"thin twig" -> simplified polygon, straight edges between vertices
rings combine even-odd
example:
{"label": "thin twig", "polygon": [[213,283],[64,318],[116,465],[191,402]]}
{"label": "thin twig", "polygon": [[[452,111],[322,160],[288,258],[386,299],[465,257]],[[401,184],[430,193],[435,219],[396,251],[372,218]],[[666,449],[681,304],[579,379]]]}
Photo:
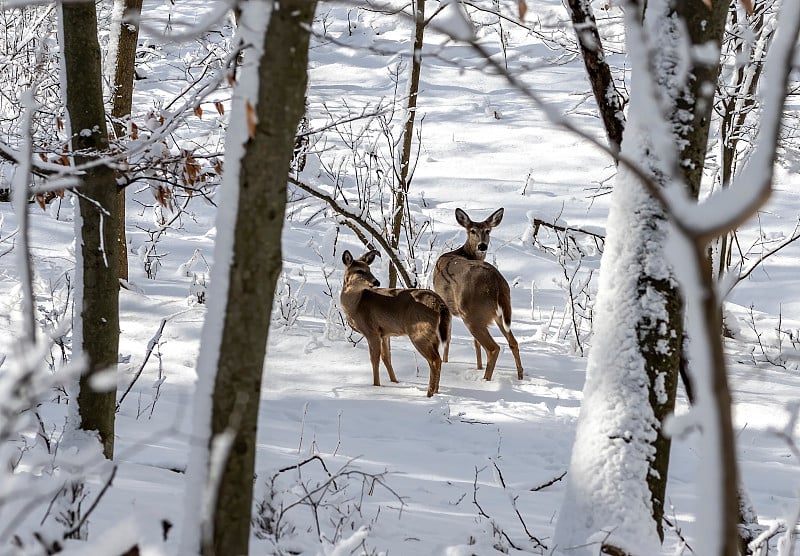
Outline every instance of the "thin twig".
{"label": "thin twig", "polygon": [[530,491],[535,492],[543,490],[548,487],[560,481],[567,475],[567,471],[564,471],[563,473],[547,482],[535,487],[529,489]]}
{"label": "thin twig", "polygon": [[114,464],[111,474],[98,495],[88,510],[82,517],[78,524],[64,534],[63,538],[69,538],[80,530],[93,512],[115,478],[118,467]]}

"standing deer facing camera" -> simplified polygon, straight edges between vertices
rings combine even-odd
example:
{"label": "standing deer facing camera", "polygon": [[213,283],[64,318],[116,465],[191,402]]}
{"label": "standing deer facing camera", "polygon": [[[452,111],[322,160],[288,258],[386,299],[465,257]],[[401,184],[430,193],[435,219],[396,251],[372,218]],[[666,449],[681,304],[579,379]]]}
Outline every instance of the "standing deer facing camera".
{"label": "standing deer facing camera", "polygon": [[[474,222],[461,208],[455,210],[456,221],[467,230],[467,240],[460,248],[442,255],[436,263],[433,279],[435,291],[442,297],[453,315],[461,318],[473,337],[478,369],[482,369],[481,346],[487,352],[487,362],[484,379],[491,380],[500,349],[487,329],[494,321],[507,340],[515,360],[519,379],[523,378],[523,369],[520,358],[518,344],[511,330],[511,310],[510,289],[508,283],[495,267],[484,261],[490,239],[491,230],[501,223],[504,209],[500,208],[482,222]],[[448,362],[450,336],[445,339],[443,361]]]}
{"label": "standing deer facing camera", "polygon": [[392,382],[398,382],[391,363],[390,336],[408,336],[415,348],[429,364],[430,374],[427,394],[428,398],[438,392],[442,360],[439,353],[439,347],[450,335],[451,314],[445,303],[434,291],[423,289],[378,288],[379,282],[371,272],[369,266],[374,261],[377,251],[370,251],[355,260],[349,251],[344,251],[342,258],[345,268],[344,280],[340,300],[349,324],[366,338],[373,370],[374,386],[380,386],[379,369],[379,358],[383,361]]}

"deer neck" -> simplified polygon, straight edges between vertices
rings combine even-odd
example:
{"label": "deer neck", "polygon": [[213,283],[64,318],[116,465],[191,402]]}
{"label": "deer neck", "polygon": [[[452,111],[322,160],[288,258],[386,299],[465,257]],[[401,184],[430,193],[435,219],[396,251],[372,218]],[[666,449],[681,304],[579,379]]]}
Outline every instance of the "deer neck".
{"label": "deer neck", "polygon": [[484,261],[487,252],[481,252],[473,247],[466,243],[454,251],[450,253],[457,256],[463,257],[470,260]]}
{"label": "deer neck", "polygon": [[347,287],[342,290],[340,297],[343,307],[349,310],[357,307],[363,296],[364,288]]}

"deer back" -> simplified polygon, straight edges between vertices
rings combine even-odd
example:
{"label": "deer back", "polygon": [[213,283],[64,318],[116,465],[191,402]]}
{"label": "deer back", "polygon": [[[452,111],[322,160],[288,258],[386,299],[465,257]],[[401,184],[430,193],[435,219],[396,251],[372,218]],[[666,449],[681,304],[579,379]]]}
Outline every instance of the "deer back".
{"label": "deer back", "polygon": [[470,319],[477,325],[487,325],[495,320],[498,314],[502,314],[504,322],[510,324],[510,289],[506,280],[494,266],[483,261],[467,259],[454,253],[449,253],[442,256],[437,262],[434,272],[434,289],[442,298],[452,313],[465,320]]}
{"label": "deer back", "polygon": [[369,264],[375,259],[367,254],[357,260],[347,257],[343,257],[346,267],[343,287],[340,300],[350,325],[364,335],[394,336],[401,335],[416,336],[420,334],[435,334],[441,341],[440,323],[446,318],[449,326],[449,312],[445,303],[434,291],[423,289],[379,288],[379,282],[370,271]]}

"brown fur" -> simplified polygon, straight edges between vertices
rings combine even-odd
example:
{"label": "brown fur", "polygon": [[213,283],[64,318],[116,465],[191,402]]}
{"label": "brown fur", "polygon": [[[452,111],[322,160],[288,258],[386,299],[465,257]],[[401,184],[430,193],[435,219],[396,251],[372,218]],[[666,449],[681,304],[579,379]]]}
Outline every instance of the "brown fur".
{"label": "brown fur", "polygon": [[349,251],[345,251],[342,259],[345,265],[345,273],[340,301],[350,325],[364,336],[368,343],[373,373],[374,385],[379,386],[379,359],[383,361],[392,382],[398,382],[392,366],[389,338],[393,336],[408,336],[415,348],[429,364],[430,370],[429,386],[427,393],[429,397],[438,392],[442,360],[439,353],[439,345],[450,336],[451,316],[446,304],[435,292],[425,289],[378,288],[379,283],[368,267],[373,261],[377,252],[371,251],[354,260]]}
{"label": "brown fur", "polygon": [[[491,230],[502,221],[503,211],[502,207],[483,222],[473,222],[462,209],[456,209],[456,219],[467,231],[467,239],[464,245],[453,251],[444,254],[438,259],[434,271],[434,289],[443,299],[454,316],[461,318],[473,337],[478,369],[482,369],[481,346],[487,352],[487,362],[484,380],[491,380],[500,349],[487,329],[492,322],[496,323],[507,340],[515,360],[519,380],[524,376],[517,342],[511,330],[511,308],[510,289],[508,283],[495,267],[484,261],[490,238]],[[448,361],[450,339],[448,335],[445,342],[443,361]]]}

